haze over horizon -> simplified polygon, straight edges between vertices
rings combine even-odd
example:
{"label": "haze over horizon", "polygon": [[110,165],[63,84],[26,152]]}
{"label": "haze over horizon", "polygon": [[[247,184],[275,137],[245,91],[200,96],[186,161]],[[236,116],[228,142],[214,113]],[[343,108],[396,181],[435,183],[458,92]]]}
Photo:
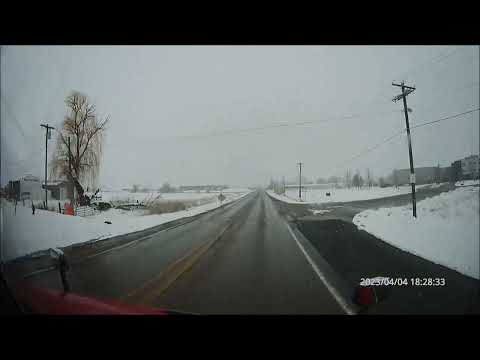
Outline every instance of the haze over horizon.
{"label": "haze over horizon", "polygon": [[[227,184],[234,186],[252,186],[267,185],[271,178],[291,180],[297,178],[299,161],[304,163],[302,174],[312,180],[333,175],[342,176],[346,169],[364,171],[369,167],[375,177],[388,175],[394,169],[409,168],[407,136],[399,136],[375,149],[353,158],[405,128],[403,104],[391,99],[400,92],[391,82],[405,80],[407,85],[415,85],[416,91],[407,97],[411,126],[479,108],[479,46],[1,46],[1,186],[28,173],[43,178],[45,151],[45,132],[39,125],[44,122],[59,128],[66,113],[65,98],[73,89],[85,93],[96,106],[100,116],[110,116],[105,142],[99,184],[114,187],[128,187],[134,184],[156,188],[166,181],[176,185]],[[411,130],[415,167],[442,165],[449,166],[453,161],[479,152],[479,115],[477,110],[467,115]],[[48,145],[49,155],[55,149],[54,135]]]}

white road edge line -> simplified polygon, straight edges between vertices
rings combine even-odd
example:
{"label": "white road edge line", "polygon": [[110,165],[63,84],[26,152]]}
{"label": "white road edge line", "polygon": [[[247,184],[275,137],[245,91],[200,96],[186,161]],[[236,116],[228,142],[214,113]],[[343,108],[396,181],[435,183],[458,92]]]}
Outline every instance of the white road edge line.
{"label": "white road edge line", "polygon": [[299,241],[288,223],[286,223],[287,228],[292,236],[295,240],[300,249],[315,272],[337,302],[348,315],[355,315],[356,313],[341,296],[338,292],[328,281],[319,269],[315,263],[310,257],[302,245]]}

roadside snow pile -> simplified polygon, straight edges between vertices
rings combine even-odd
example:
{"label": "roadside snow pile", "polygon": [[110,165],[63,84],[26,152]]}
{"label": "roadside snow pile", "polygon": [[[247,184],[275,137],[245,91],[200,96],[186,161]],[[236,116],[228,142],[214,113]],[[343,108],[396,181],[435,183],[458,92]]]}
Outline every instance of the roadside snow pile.
{"label": "roadside snow pile", "polygon": [[448,183],[437,183],[439,184],[434,183],[436,184],[431,184],[429,187],[433,189],[436,188],[440,187]]}
{"label": "roadside snow pile", "polygon": [[[111,209],[94,216],[87,217],[71,216],[64,215],[54,212],[45,211],[37,209],[34,216],[30,207],[17,204],[16,213],[13,204],[2,199],[1,204],[1,216],[2,226],[1,230],[2,244],[2,260],[9,260],[35,252],[53,247],[64,247],[72,244],[111,237],[145,229],[178,219],[193,216],[216,208],[221,205],[219,200],[185,210],[157,215],[143,215],[144,211],[125,211],[117,209]],[[230,194],[222,204],[230,203],[248,194]],[[110,221],[111,225],[104,222]]]}
{"label": "roadside snow pile", "polygon": [[459,181],[455,183],[455,186],[460,187],[464,186],[468,186],[479,185],[480,184],[480,180],[476,179],[478,180],[469,180]]}
{"label": "roadside snow pile", "polygon": [[354,217],[353,222],[358,228],[366,231],[394,246],[431,261],[448,267],[475,278],[480,279],[479,268],[479,187],[463,187],[417,202],[417,219],[412,217],[412,206],[406,206],[363,211]]}
{"label": "roadside snow pile", "polygon": [[291,198],[287,196],[283,195],[276,194],[275,192],[271,190],[266,190],[267,194],[276,199],[287,203],[294,204],[301,204],[306,202],[300,201],[297,199],[299,198]]}
{"label": "roadside snow pile", "polygon": [[320,214],[321,215],[322,215],[331,211],[330,209],[322,210],[316,210],[312,209],[309,211],[312,211],[314,215]]}

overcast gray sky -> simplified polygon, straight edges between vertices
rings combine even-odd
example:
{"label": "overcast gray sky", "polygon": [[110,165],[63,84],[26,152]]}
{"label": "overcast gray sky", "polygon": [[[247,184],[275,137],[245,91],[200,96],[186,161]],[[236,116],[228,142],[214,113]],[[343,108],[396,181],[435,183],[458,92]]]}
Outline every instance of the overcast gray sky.
{"label": "overcast gray sky", "polygon": [[[1,51],[1,184],[29,173],[43,177],[45,149],[44,132],[39,125],[46,122],[59,127],[66,112],[64,99],[72,89],[83,92],[94,102],[100,115],[111,117],[106,136],[100,183],[114,187],[128,186],[134,183],[155,187],[166,181],[179,185],[184,184],[224,183],[241,186],[266,185],[271,177],[294,179],[297,173],[296,162],[304,161],[304,174],[314,179],[320,176],[342,175],[346,169],[365,171],[368,166],[376,176],[390,173],[392,169],[409,167],[406,137],[401,136],[352,161],[347,160],[405,127],[402,104],[390,101],[400,90],[390,84],[403,79],[418,89],[408,97],[412,125],[479,108],[479,46],[140,46],[6,46]],[[453,161],[479,151],[479,114],[475,112],[463,117],[420,128],[412,133],[415,166],[449,165]],[[264,128],[256,131],[225,132],[226,130]],[[53,151],[55,144],[49,142],[49,154]],[[292,126],[273,126],[288,123]]]}

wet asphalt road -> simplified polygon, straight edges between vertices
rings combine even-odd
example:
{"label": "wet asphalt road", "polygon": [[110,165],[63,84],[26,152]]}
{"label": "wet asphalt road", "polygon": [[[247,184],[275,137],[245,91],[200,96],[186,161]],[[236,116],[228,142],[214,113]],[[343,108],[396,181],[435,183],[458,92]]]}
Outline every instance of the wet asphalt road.
{"label": "wet asphalt road", "polygon": [[[393,197],[345,203],[333,203],[317,205],[288,205],[279,201],[274,200],[281,213],[290,215],[302,233],[312,244],[324,260],[331,265],[343,287],[350,290],[349,296],[353,296],[353,291],[362,278],[384,277],[408,279],[415,278],[438,278],[445,279],[445,287],[419,286],[388,287],[381,289],[388,296],[381,302],[365,311],[370,314],[480,314],[480,282],[477,280],[399,249],[384,242],[365,231],[358,229],[351,221],[356,214],[364,210],[382,207],[401,206],[411,204],[411,194],[406,194]],[[417,201],[454,189],[454,185],[446,184],[438,188],[424,188],[417,191]],[[312,215],[311,209],[329,209],[330,212],[319,215]]]}
{"label": "wet asphalt road", "polygon": [[285,222],[278,214],[269,196],[262,192],[251,199],[249,211],[236,218],[234,224],[221,239],[196,265],[155,301],[156,306],[200,313],[213,314],[231,313],[238,314],[344,314],[342,310],[315,273],[288,230]]}
{"label": "wet asphalt road", "polygon": [[[372,314],[451,314],[480,313],[480,292],[479,281],[400,250],[355,227],[351,222],[355,214],[368,208],[405,205],[410,201],[410,194],[387,198],[339,204],[307,205],[291,205],[272,199],[264,191],[256,191],[235,202],[199,216],[90,245],[65,249],[72,262],[71,281],[74,292],[98,298],[104,298],[198,314],[344,314],[345,310],[333,296],[314,270],[287,227],[287,222],[309,245],[311,257],[317,265],[323,263],[333,275],[329,283],[342,291],[343,298],[348,302],[360,277],[445,277],[447,286],[440,288],[417,287],[391,288],[385,300],[365,312]],[[30,281],[42,286],[60,288],[59,276],[56,270],[33,276]],[[450,184],[436,189],[424,189],[416,194],[419,200],[451,189]],[[312,208],[333,210],[325,215],[312,215]],[[27,264],[30,268],[41,265]],[[119,245],[123,247],[108,250]]]}
{"label": "wet asphalt road", "polygon": [[[198,217],[184,225],[150,234],[146,238],[131,245],[73,263],[70,274],[73,291],[78,294],[110,299],[192,313],[205,314],[343,314],[344,312],[318,277],[291,235],[284,220],[278,215],[270,197],[263,192],[254,192],[236,202]],[[201,248],[216,239],[215,243],[204,252],[192,266],[186,267],[181,263],[177,267],[183,268],[181,275],[165,288],[166,279],[162,275],[176,272],[172,267],[180,258],[191,258],[192,249]],[[49,271],[30,278],[37,285],[60,289],[59,274],[55,271]],[[74,249],[69,256],[76,257]]]}

